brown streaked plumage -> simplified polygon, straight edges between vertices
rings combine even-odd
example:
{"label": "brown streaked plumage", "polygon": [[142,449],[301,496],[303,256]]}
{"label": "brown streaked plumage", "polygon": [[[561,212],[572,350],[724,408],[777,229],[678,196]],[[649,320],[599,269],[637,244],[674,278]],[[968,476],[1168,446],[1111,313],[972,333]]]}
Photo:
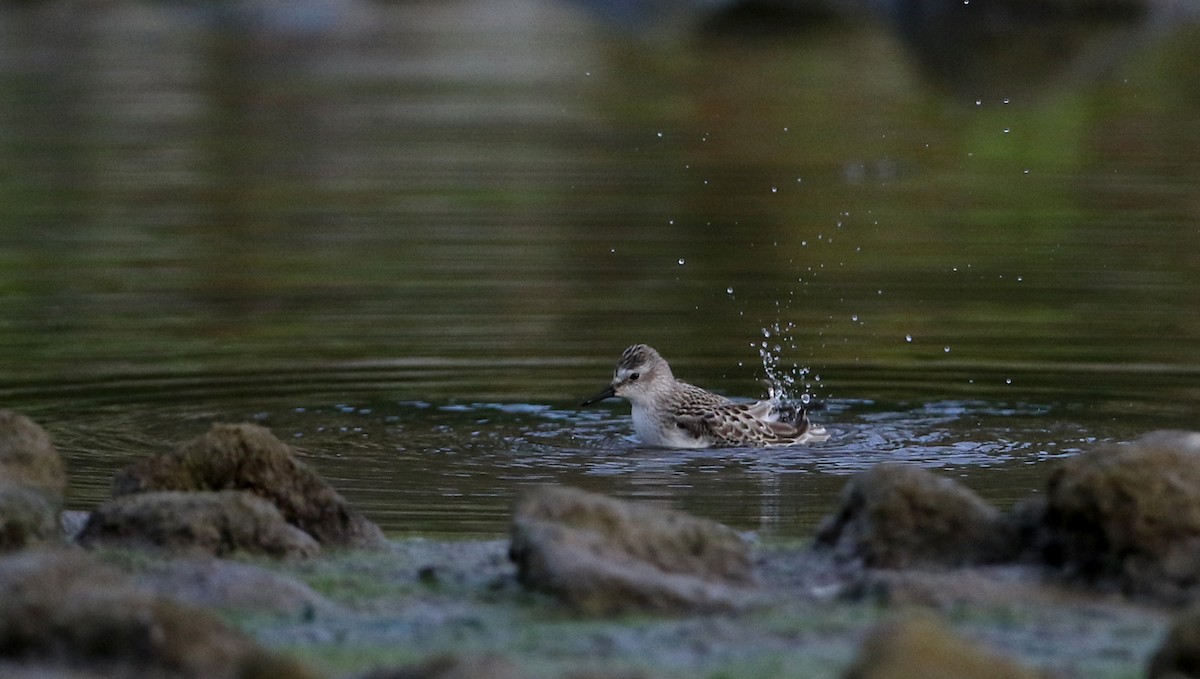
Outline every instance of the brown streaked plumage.
{"label": "brown streaked plumage", "polygon": [[614,396],[625,398],[631,403],[634,430],[643,443],[648,445],[681,448],[698,448],[718,446],[776,446],[828,440],[824,429],[811,427],[806,406],[770,400],[763,400],[751,403],[735,403],[729,399],[676,379],[666,361],[652,347],[636,343],[624,351],[616,367],[611,384],[602,392],[584,402],[584,406]]}

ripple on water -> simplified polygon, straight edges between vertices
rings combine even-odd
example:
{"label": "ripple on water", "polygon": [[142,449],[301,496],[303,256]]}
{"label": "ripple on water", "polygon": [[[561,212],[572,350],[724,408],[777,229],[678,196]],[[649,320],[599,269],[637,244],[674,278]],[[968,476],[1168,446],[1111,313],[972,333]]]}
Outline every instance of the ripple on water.
{"label": "ripple on water", "polygon": [[[430,371],[383,369],[262,375],[155,376],[66,384],[24,385],[0,396],[45,424],[53,435],[70,468],[69,506],[87,509],[108,496],[113,472],[138,458],[163,451],[206,430],[212,421],[256,421],[272,428],[369,516],[394,533],[493,535],[506,533],[509,504],[523,486],[552,481],[677,507],[746,529],[791,536],[807,535],[832,506],[846,476],[881,462],[916,464],[959,478],[1002,507],[1041,488],[1050,462],[1102,441],[1132,437],[1111,415],[1119,407],[1109,400],[1080,403],[1043,392],[1038,400],[1020,401],[985,398],[946,398],[933,401],[829,398],[815,417],[833,436],[827,443],[772,449],[667,450],[642,447],[631,435],[628,405],[616,402],[582,411],[570,403],[498,398],[467,400],[411,394],[437,394]],[[1146,416],[1154,404],[1142,403],[1138,430],[1182,424]],[[430,369],[456,387],[461,376],[441,365]]]}

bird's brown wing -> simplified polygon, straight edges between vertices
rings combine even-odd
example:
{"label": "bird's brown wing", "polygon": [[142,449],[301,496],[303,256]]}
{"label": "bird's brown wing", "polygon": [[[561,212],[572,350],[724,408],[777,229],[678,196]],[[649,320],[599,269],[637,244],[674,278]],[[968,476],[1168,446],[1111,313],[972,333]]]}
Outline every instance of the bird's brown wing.
{"label": "bird's brown wing", "polygon": [[681,408],[676,415],[677,426],[695,437],[709,440],[722,445],[734,445],[757,441],[769,444],[790,443],[805,433],[810,428],[806,415],[801,409],[794,423],[772,419],[778,416],[768,401],[746,404],[724,403],[696,409]]}
{"label": "bird's brown wing", "polygon": [[678,400],[672,405],[671,410],[677,427],[691,436],[701,440],[711,441],[719,444],[723,442],[723,437],[714,430],[712,414],[722,408],[733,404],[729,399],[686,383],[679,382],[680,389]]}

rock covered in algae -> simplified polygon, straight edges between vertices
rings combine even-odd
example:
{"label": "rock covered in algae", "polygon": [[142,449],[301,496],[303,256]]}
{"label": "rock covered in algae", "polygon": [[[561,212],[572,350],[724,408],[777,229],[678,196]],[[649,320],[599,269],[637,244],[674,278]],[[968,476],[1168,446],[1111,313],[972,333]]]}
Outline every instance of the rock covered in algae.
{"label": "rock covered in algae", "polygon": [[1162,643],[1150,659],[1147,674],[1148,679],[1187,679],[1200,676],[1200,604],[1187,610],[1176,618]]}
{"label": "rock covered in algae", "polygon": [[44,494],[32,488],[19,485],[0,485],[0,552],[19,550],[35,544],[50,541],[56,538],[60,535],[56,508]]}
{"label": "rock covered in algae", "polygon": [[[419,664],[395,668],[380,668],[362,675],[357,679],[528,679],[534,675],[523,672],[505,658],[496,655],[462,656],[450,654],[445,654],[433,657]],[[562,679],[648,679],[647,675],[637,672],[577,672],[562,675]]]}
{"label": "rock covered in algae", "polygon": [[277,557],[303,557],[315,555],[320,548],[318,543],[305,532],[287,522],[276,507],[264,499],[244,491],[196,492],[160,491],[121,496],[102,504],[93,511],[77,541],[84,546],[153,547],[174,551],[201,552],[220,557],[239,552]]}
{"label": "rock covered in algae", "polygon": [[1043,558],[1084,582],[1113,579],[1129,594],[1178,602],[1194,599],[1200,592],[1200,432],[1156,431],[1128,443],[1101,446],[1066,460],[1050,477],[1035,540]]}
{"label": "rock covered in algae", "polygon": [[184,444],[172,452],[142,460],[118,472],[114,480],[114,496],[155,491],[204,491],[237,490],[248,491],[274,504],[288,522],[306,532],[323,545],[346,547],[379,547],[386,541],[379,527],[361,515],[327,482],[314,471],[297,459],[292,448],[279,440],[263,426],[244,424],[216,424],[206,433]]}
{"label": "rock covered in algae", "polygon": [[329,614],[341,614],[345,610],[296,577],[254,564],[238,560],[218,559],[203,556],[196,558],[173,558],[144,565],[137,569],[137,583],[143,590],[184,603],[229,612],[261,614],[265,613],[313,618]]}
{"label": "rock covered in algae", "polygon": [[283,677],[307,679],[313,676],[307,668],[267,650],[206,611],[142,591],[124,574],[77,550],[58,549],[54,550],[29,550],[0,559],[0,662],[11,661],[28,667],[96,672],[103,676],[149,676],[167,679],[248,679],[252,677]]}
{"label": "rock covered in algae", "polygon": [[48,434],[41,427],[25,416],[8,410],[0,410],[0,552],[21,549],[33,544],[54,539],[59,536],[58,514],[62,506],[66,483],[65,467]]}
{"label": "rock covered in algae", "polygon": [[433,657],[419,664],[395,668],[378,668],[360,676],[359,679],[479,679],[485,677],[489,679],[526,679],[527,675],[520,673],[513,664],[501,657],[495,655],[461,656],[447,654]]}
{"label": "rock covered in algae", "polygon": [[915,615],[909,617],[883,623],[873,629],[864,643],[856,660],[844,675],[844,679],[1037,679],[1041,675],[997,654],[959,637],[951,632],[931,616]]}
{"label": "rock covered in algae", "polygon": [[551,593],[581,613],[606,614],[627,611],[681,612],[737,609],[748,604],[755,579],[747,543],[737,532],[718,523],[676,511],[606,497],[572,488],[547,486],[527,491],[515,505],[510,556],[518,568],[518,580],[528,588]]}
{"label": "rock covered in algae", "polygon": [[831,550],[841,559],[859,561],[871,568],[901,568],[931,566],[950,567],[999,561],[1012,557],[1018,550],[1016,532],[1002,514],[969,489],[954,481],[914,466],[883,463],[850,479],[841,493],[839,507],[818,529],[817,546]]}
{"label": "rock covered in algae", "polygon": [[27,417],[9,410],[0,410],[0,482],[36,489],[57,504],[61,505],[67,482],[65,467],[47,432]]}

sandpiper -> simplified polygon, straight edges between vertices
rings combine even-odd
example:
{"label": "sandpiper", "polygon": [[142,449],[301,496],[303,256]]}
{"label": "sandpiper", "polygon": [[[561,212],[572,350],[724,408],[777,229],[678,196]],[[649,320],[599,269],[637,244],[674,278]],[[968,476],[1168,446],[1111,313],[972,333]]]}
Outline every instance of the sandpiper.
{"label": "sandpiper", "polygon": [[612,382],[604,391],[583,402],[583,407],[614,396],[625,398],[631,403],[633,427],[640,440],[646,445],[679,448],[701,448],[717,446],[778,446],[823,441],[829,438],[824,429],[810,426],[807,406],[771,399],[748,403],[739,403],[676,379],[666,361],[652,347],[636,343],[625,350],[615,369]]}

